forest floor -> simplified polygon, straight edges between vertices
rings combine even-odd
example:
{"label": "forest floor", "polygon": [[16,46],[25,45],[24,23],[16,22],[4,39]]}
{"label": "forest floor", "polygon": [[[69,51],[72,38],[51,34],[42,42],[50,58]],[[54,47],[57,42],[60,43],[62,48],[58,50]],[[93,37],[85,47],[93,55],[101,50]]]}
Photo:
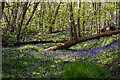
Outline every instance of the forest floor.
{"label": "forest floor", "polygon": [[52,51],[43,51],[43,49],[45,49],[51,46],[58,44],[59,43],[50,43],[31,45],[24,45],[16,47],[11,47],[3,48],[2,51],[2,66],[3,78],[46,78],[55,78],[55,77],[59,78],[63,77],[61,78],[120,78],[120,65],[112,66],[111,68],[107,68],[110,66],[108,66],[112,61],[113,60],[119,57],[120,49],[120,44],[119,46],[120,41],[119,39],[115,39],[110,37],[103,37],[98,40],[97,39],[91,40],[85,42],[79,43],[78,44],[73,46],[68,49]]}

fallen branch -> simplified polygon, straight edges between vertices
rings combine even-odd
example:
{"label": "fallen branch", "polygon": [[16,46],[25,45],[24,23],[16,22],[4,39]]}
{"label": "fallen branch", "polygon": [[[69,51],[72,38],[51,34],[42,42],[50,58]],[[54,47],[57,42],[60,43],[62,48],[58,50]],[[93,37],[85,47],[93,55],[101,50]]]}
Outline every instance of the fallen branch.
{"label": "fallen branch", "polygon": [[120,30],[117,30],[115,31],[104,32],[102,33],[93,35],[86,37],[84,37],[76,39],[69,40],[63,43],[59,44],[55,46],[53,46],[47,49],[44,50],[46,51],[53,50],[62,49],[66,49],[78,43],[83,42],[88,40],[97,39],[98,39],[105,36],[110,36],[112,34],[116,34],[120,33]]}

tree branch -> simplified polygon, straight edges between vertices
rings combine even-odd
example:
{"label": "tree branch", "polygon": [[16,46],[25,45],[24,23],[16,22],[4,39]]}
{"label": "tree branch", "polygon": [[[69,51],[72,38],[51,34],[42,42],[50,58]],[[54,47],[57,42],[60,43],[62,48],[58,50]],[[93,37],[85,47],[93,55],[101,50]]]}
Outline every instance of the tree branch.
{"label": "tree branch", "polygon": [[27,19],[26,25],[28,25],[34,14],[36,9],[39,4],[39,2],[38,2],[36,3],[35,3],[32,13],[28,20]]}

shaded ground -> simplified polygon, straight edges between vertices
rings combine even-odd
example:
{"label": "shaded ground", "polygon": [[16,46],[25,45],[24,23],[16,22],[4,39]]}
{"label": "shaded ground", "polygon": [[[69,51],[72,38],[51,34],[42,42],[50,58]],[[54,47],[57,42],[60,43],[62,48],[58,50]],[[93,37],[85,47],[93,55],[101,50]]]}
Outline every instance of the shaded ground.
{"label": "shaded ground", "polygon": [[[49,51],[45,52],[44,53],[43,48],[46,48],[50,46],[55,45],[55,44],[39,44],[35,45],[38,47],[38,52],[36,49],[28,47],[24,47],[24,45],[19,48],[20,47],[14,48],[3,48],[2,52],[3,54],[3,65],[2,63],[3,71],[3,76],[6,77],[22,77],[20,78],[29,77],[50,77],[59,76],[59,74],[61,74],[64,69],[64,66],[69,63],[79,61],[77,62],[81,61],[83,62],[90,61],[101,64],[108,64],[112,59],[117,58],[118,54],[120,50],[119,45],[120,41],[116,41],[103,47],[100,47],[103,45],[99,45],[102,43],[100,43],[97,45],[95,45],[99,47],[98,49],[97,47],[89,50],[85,50],[86,45],[81,43],[81,46],[83,46],[83,49],[75,51],[68,49],[70,50],[65,50]],[[92,43],[92,39],[90,42],[89,40],[86,44],[89,45],[89,43]],[[115,76],[120,74],[116,73],[117,74],[112,76],[114,77]],[[76,44],[75,46],[77,46]],[[25,48],[22,48],[23,47]],[[81,51],[82,50],[84,51]]]}

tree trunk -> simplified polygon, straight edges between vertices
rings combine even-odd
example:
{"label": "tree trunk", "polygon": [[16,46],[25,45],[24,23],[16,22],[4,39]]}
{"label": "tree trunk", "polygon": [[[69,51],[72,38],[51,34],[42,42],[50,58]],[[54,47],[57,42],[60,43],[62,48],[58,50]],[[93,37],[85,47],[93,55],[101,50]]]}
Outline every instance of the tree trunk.
{"label": "tree trunk", "polygon": [[[104,16],[105,20],[104,21],[104,26],[106,29],[106,17],[107,13],[105,11]],[[106,4],[106,3],[105,2],[105,4]]]}
{"label": "tree trunk", "polygon": [[47,49],[44,50],[46,51],[53,50],[62,49],[66,49],[78,43],[83,42],[88,40],[97,39],[102,38],[100,37],[108,36],[112,34],[115,34],[120,33],[120,30],[117,30],[115,31],[106,32],[102,33],[93,35],[86,37],[84,37],[76,39],[72,39],[60,44],[59,44],[56,46],[51,47]]}
{"label": "tree trunk", "polygon": [[18,3],[14,6],[13,7],[13,18],[10,23],[9,25],[11,29],[11,32],[14,32],[16,22],[18,11]]}
{"label": "tree trunk", "polygon": [[[98,31],[97,26],[97,18],[95,16],[94,21],[95,19],[94,24],[94,33],[97,33],[97,29]],[[94,6],[94,16],[98,15],[97,14],[97,3],[95,1],[93,8]]]}
{"label": "tree trunk", "polygon": [[[91,36],[94,32],[94,18],[92,18],[91,24],[92,24],[91,27],[91,31],[92,29]],[[92,2],[93,10],[94,11],[94,2]],[[94,12],[92,13],[92,17],[94,16]]]}
{"label": "tree trunk", "polygon": [[28,6],[27,8],[28,2],[27,2],[24,4],[22,17],[20,23],[18,25],[18,33],[17,38],[17,42],[19,42],[21,32],[23,21],[25,17],[26,12],[28,8]]}
{"label": "tree trunk", "polygon": [[26,23],[26,25],[28,25],[34,14],[38,5],[39,5],[39,2],[37,2],[37,4],[36,2],[32,12],[30,17],[29,18]]}
{"label": "tree trunk", "polygon": [[82,12],[83,20],[83,30],[82,28],[83,35],[84,37],[85,25],[85,18],[84,20],[85,16],[85,2],[83,2],[83,14]]}
{"label": "tree trunk", "polygon": [[73,15],[72,2],[70,2],[69,5],[69,15],[70,13],[69,18],[69,23],[71,30],[70,34],[71,32],[71,40],[73,38],[77,38],[77,36],[75,24]]}
{"label": "tree trunk", "polygon": [[99,29],[98,27],[99,32],[98,32],[99,34],[101,29],[100,28],[101,16],[100,15],[102,14],[100,14],[101,10],[100,7],[101,9],[101,2],[99,2],[99,16],[100,16],[99,19]]}
{"label": "tree trunk", "polygon": [[[29,25],[30,22],[35,12],[37,7],[39,4],[39,2],[35,3],[33,10],[30,17],[28,19],[26,23],[25,24],[26,26]],[[21,39],[23,37],[23,34],[25,30],[27,27],[25,27],[21,33],[22,35],[20,35]]]}
{"label": "tree trunk", "polygon": [[[118,26],[118,17],[117,19],[118,15],[118,10],[116,10],[116,27]],[[116,9],[119,8],[117,6],[117,2],[114,4],[116,5]]]}
{"label": "tree trunk", "polygon": [[[81,37],[81,33],[80,24],[80,17],[78,16],[77,20],[78,32],[78,37],[80,38]],[[79,2],[79,4],[78,15],[80,14],[81,2]]]}
{"label": "tree trunk", "polygon": [[57,14],[58,14],[58,11],[62,2],[61,1],[57,7],[56,12],[55,10],[55,15],[51,23],[53,25],[50,25],[49,32],[52,33],[52,27],[55,22]]}
{"label": "tree trunk", "polygon": [[5,2],[4,1],[1,3],[2,11],[3,12],[5,6]]}
{"label": "tree trunk", "polygon": [[[4,14],[4,17],[7,23],[7,27],[5,31],[3,34],[5,36],[3,37],[3,43],[7,44],[7,40],[8,40],[8,35],[10,32],[14,32],[14,29],[15,29],[15,23],[16,23],[17,13],[18,13],[18,3],[16,5],[13,5],[13,8],[11,9],[11,12],[12,13],[11,16],[12,16],[12,19],[11,20],[9,20],[8,15],[5,14],[5,11],[3,11],[4,9],[5,2],[2,2],[2,5],[3,7],[2,7],[2,12]],[[4,3],[4,4],[3,4]],[[14,3],[13,4],[14,4]]]}
{"label": "tree trunk", "polygon": [[119,22],[118,27],[119,25],[118,29],[120,30],[120,2],[118,2],[119,8],[119,19],[118,24]]}
{"label": "tree trunk", "polygon": [[[3,21],[1,21],[3,13],[2,15],[2,13],[4,8],[2,7],[3,5],[4,4],[0,3],[0,16],[1,14],[0,19],[0,27],[2,22]],[[2,53],[2,41],[1,43],[2,39],[2,28],[0,28],[0,33],[1,31],[0,36],[0,53]],[[0,79],[2,79],[2,72],[0,72]],[[2,54],[0,57],[0,61],[2,61]],[[0,71],[2,71],[2,67],[0,67]],[[1,64],[1,63],[0,62],[0,64]]]}
{"label": "tree trunk", "polygon": [[[95,33],[96,29],[96,20],[95,22],[96,18],[94,16],[93,21],[93,35]],[[94,13],[93,11],[93,16],[97,15],[96,14],[95,8],[96,4],[95,2],[92,3],[93,9]]]}

